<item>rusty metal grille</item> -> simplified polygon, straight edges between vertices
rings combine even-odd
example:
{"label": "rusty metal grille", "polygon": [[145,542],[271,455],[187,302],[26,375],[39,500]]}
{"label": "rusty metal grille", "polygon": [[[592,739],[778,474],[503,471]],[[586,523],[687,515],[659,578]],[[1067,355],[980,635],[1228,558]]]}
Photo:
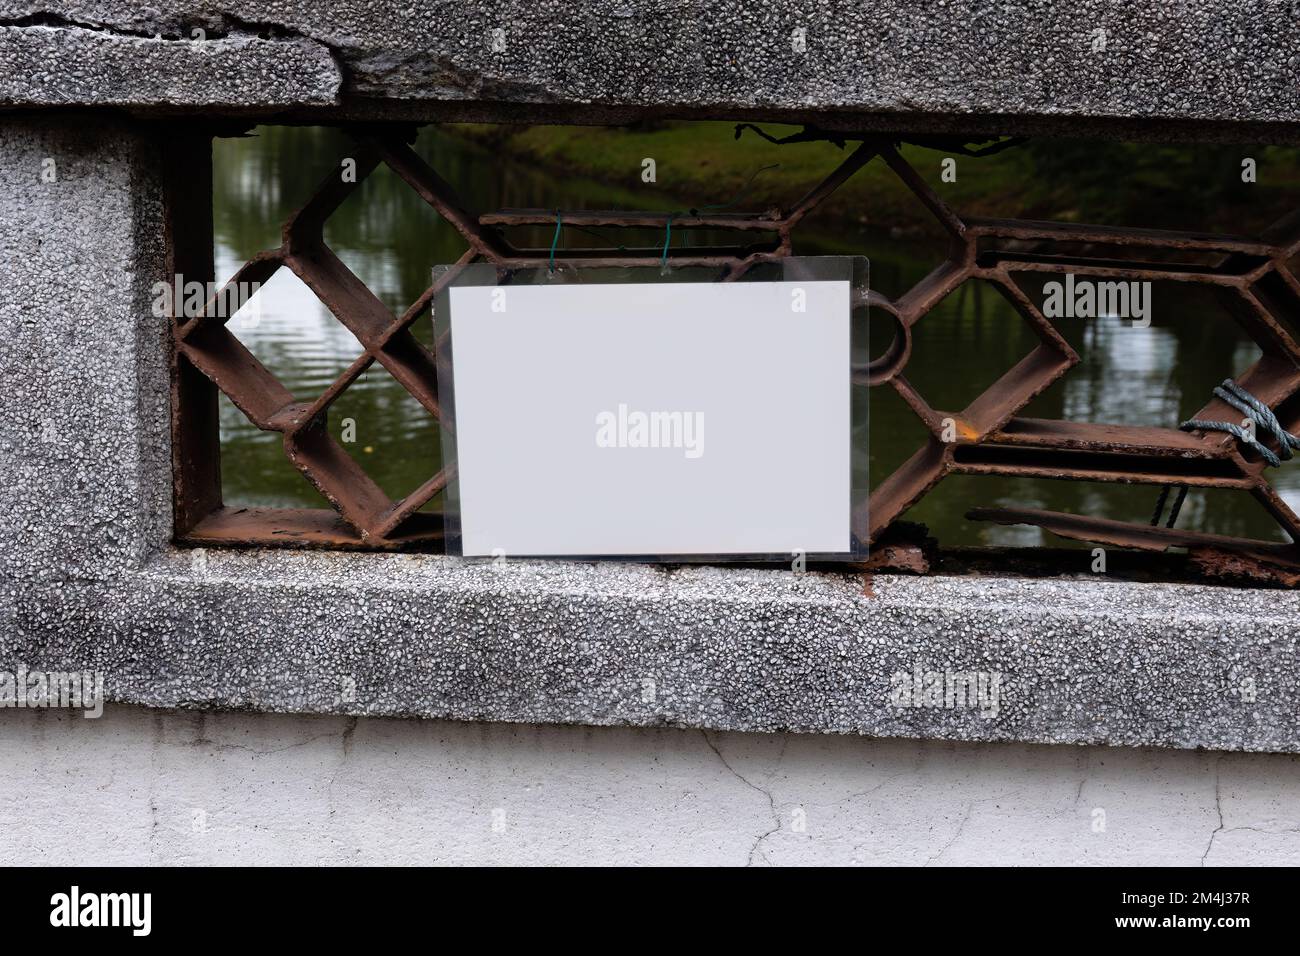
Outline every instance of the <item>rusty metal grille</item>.
{"label": "rusty metal grille", "polygon": [[[1300,282],[1290,264],[1300,253],[1300,214],[1291,214],[1257,238],[1046,222],[963,218],[947,206],[900,155],[890,137],[868,137],[833,172],[787,209],[759,213],[559,212],[564,224],[586,227],[725,230],[737,234],[737,245],[668,249],[669,265],[717,267],[724,281],[737,279],[756,263],[792,255],[795,229],[867,162],[883,161],[938,224],[950,241],[946,260],[894,301],[873,291],[869,304],[891,319],[894,339],[884,353],[854,374],[856,384],[893,388],[930,433],[910,459],[878,483],[854,513],[854,533],[865,542],[886,540],[900,516],[950,474],[987,475],[1144,484],[1167,489],[1226,488],[1254,495],[1292,543],[1284,544],[1071,514],[1023,509],[975,509],[970,518],[1037,525],[1060,536],[1142,550],[1186,549],[1202,569],[1296,583],[1300,575],[1300,520],[1267,482],[1264,461],[1226,433],[1017,417],[1020,410],[1079,362],[1078,354],[1014,279],[1018,273],[1046,273],[1201,284],[1212,289],[1226,316],[1241,326],[1263,353],[1234,380],[1273,410],[1287,432],[1300,427],[1300,349],[1293,334],[1300,321]],[[439,545],[443,519],[418,510],[446,486],[456,465],[449,463],[402,500],[391,500],[328,433],[330,405],[374,362],[379,363],[436,419],[438,360],[410,331],[440,289],[432,285],[400,315],[392,313],[324,243],[324,221],[383,162],[458,231],[468,245],[458,263],[484,261],[507,268],[547,266],[551,250],[515,248],[506,236],[511,227],[556,224],[556,210],[502,210],[481,215],[466,208],[449,185],[410,148],[407,133],[358,133],[355,183],[331,175],[283,225],[281,246],[250,259],[229,282],[265,282],[280,268],[294,272],[365,349],[322,395],[293,395],[227,329],[214,299],[197,318],[173,317],[176,520],[179,539],[192,543],[387,548]],[[949,294],[972,280],[993,286],[1032,330],[1039,344],[962,410],[934,408],[904,374],[912,357],[912,329]],[[281,433],[287,458],[335,510],[231,508],[221,505],[216,388],[260,429]],[[189,275],[211,275],[210,141],[198,137],[183,149],[167,192],[171,269]],[[554,261],[587,265],[637,265],[661,258],[662,248],[560,250]],[[1214,397],[1195,418],[1237,421],[1240,413]]]}

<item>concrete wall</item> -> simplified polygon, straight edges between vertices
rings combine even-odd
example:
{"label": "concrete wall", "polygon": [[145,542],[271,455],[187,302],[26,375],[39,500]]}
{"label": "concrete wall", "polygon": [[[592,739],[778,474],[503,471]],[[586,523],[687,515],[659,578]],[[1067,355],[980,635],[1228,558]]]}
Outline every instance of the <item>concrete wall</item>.
{"label": "concrete wall", "polygon": [[10,712],[0,723],[0,853],[8,863],[122,864],[438,863],[926,865],[1047,864],[1300,865],[1300,757],[1134,749],[961,744],[832,736],[538,726],[209,713],[178,714],[113,706],[99,721],[56,712]]}
{"label": "concrete wall", "polygon": [[[1,532],[0,670],[101,671],[111,700],[152,706],[732,730],[825,732],[985,741],[1085,743],[1300,752],[1300,638],[1294,593],[1185,585],[1128,583],[1086,573],[1086,551],[1077,578],[1039,579],[878,576],[869,595],[857,575],[754,569],[508,561],[501,565],[428,555],[185,549],[171,546],[167,320],[152,315],[150,286],[162,273],[159,185],[168,131],[114,120],[44,118],[0,125],[0,372]],[[980,673],[1000,682],[996,706],[898,706],[894,680],[918,672]],[[41,180],[49,159],[57,180]]]}
{"label": "concrete wall", "polygon": [[[16,859],[109,862],[208,860],[704,861],[947,862],[1291,862],[1297,857],[1297,758],[1215,751],[1300,752],[1300,635],[1295,594],[1129,583],[1102,580],[878,579],[871,596],[854,576],[751,570],[507,562],[503,569],[432,556],[188,551],[171,546],[166,326],[148,310],[150,284],[162,277],[160,182],[169,130],[124,119],[54,113],[0,121],[0,660],[0,669],[103,670],[112,702],[195,711],[180,715],[116,706],[99,722],[55,711],[0,710],[0,756],[13,771],[0,779],[0,840]],[[916,667],[996,672],[1007,690],[996,713],[893,706],[890,677]],[[1176,750],[1041,747],[1045,742],[1183,748]],[[410,715],[437,720],[399,722],[374,715]]]}
{"label": "concrete wall", "polygon": [[474,118],[608,122],[655,116],[785,118],[855,129],[999,132],[1051,131],[1076,136],[1099,131],[1139,137],[1219,138],[1294,137],[1299,126],[1300,22],[1293,0],[1250,0],[1229,4],[1208,0],[1075,0],[956,0],[918,5],[912,0],[765,0],[602,0],[569,4],[503,0],[183,0],[141,6],[93,0],[0,0],[0,107],[121,106],[141,111],[345,117]]}

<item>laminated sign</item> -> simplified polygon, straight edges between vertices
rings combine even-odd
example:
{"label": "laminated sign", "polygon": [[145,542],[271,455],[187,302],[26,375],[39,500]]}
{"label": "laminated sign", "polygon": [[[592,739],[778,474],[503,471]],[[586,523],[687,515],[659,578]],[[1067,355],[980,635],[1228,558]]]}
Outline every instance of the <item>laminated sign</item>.
{"label": "laminated sign", "polygon": [[726,283],[701,270],[578,268],[509,270],[485,263],[434,270],[441,289],[435,301],[442,403],[450,415],[443,433],[445,461],[456,461],[456,478],[448,490],[448,541],[466,556],[621,556],[647,558],[762,557],[860,558],[861,546],[850,530],[856,487],[865,490],[864,422],[854,422],[854,389],[855,311],[865,301],[865,260],[845,257],[785,259]]}

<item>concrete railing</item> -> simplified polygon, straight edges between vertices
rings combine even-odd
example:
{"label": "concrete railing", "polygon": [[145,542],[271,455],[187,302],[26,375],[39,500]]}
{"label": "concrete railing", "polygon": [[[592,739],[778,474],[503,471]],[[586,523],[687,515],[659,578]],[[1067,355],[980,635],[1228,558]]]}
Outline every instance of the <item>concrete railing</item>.
{"label": "concrete railing", "polygon": [[[877,577],[871,595],[854,576],[696,568],[669,573],[646,566],[514,562],[488,567],[436,556],[182,549],[171,546],[169,332],[149,308],[151,286],[168,271],[162,197],[174,117],[202,122],[481,119],[612,121],[655,116],[759,117],[891,129],[1293,139],[1299,126],[1300,23],[1285,4],[1001,4],[952,4],[924,11],[904,2],[821,6],[806,21],[795,2],[598,4],[568,18],[530,4],[303,3],[268,22],[259,3],[168,4],[165,14],[132,15],[94,3],[0,5],[0,180],[0,482],[5,489],[0,518],[0,667],[105,671],[110,699],[151,705],[588,723],[1300,751],[1296,599],[1291,593],[1105,581]],[[998,675],[997,706],[956,708],[922,699],[921,687],[950,673]]]}
{"label": "concrete railing", "polygon": [[922,5],[905,0],[827,3],[678,0],[618,0],[565,4],[457,0],[447,3],[334,0],[289,0],[269,8],[258,0],[182,0],[140,9],[93,0],[36,4],[0,1],[0,105],[37,108],[122,107],[139,112],[325,119],[471,119],[610,123],[657,116],[782,118],[859,129],[1159,137],[1293,140],[1300,119],[1300,17],[1292,0],[1257,0],[1229,5],[1205,0],[1088,0],[1068,4],[974,0]]}

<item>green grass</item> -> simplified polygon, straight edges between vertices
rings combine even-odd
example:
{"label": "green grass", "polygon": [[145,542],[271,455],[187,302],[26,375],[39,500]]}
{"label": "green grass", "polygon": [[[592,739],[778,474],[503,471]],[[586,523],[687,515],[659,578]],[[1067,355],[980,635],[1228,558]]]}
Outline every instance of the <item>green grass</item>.
{"label": "green grass", "polygon": [[[988,158],[957,157],[957,182],[941,182],[941,162],[949,153],[904,145],[902,154],[945,201],[965,215],[1036,218],[1240,232],[1261,229],[1300,192],[1300,152],[1292,148],[1088,143],[1064,140],[1036,140]],[[491,146],[495,150],[566,176],[586,178],[646,196],[647,208],[671,199],[686,208],[737,201],[733,209],[752,212],[775,205],[787,208],[850,154],[856,143],[841,149],[827,142],[775,145],[747,130],[737,141],[733,122],[682,123],[629,128],[455,125],[446,130]],[[932,220],[882,162],[876,159],[837,191],[815,217],[821,221],[890,228],[908,233],[935,231]],[[1247,155],[1258,160],[1259,182],[1245,185],[1240,180],[1240,162]],[[642,160],[656,160],[656,183],[642,183]],[[777,137],[799,128],[772,124],[763,127]]]}

